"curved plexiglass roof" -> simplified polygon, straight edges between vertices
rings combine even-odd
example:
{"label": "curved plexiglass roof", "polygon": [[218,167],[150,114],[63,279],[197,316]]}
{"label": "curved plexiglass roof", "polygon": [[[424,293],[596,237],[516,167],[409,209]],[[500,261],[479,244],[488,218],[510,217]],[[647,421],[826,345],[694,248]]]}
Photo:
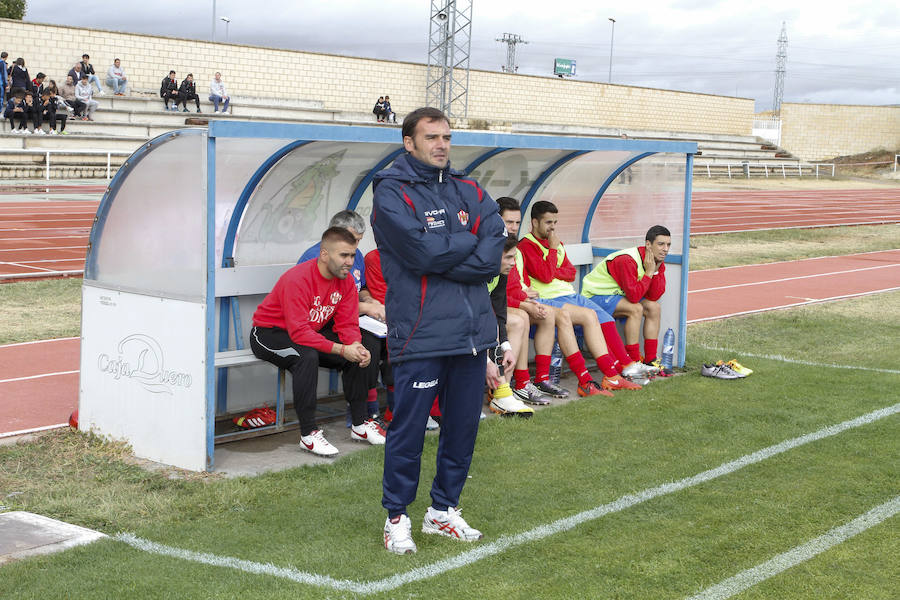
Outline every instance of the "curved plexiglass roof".
{"label": "curved plexiglass roof", "polygon": [[[120,169],[101,203],[91,239],[84,279],[104,285],[170,297],[203,298],[206,290],[207,212],[213,211],[216,267],[292,263],[319,238],[333,213],[349,207],[368,217],[372,204],[371,177],[403,151],[398,128],[232,122],[212,122],[208,129],[185,129],[163,135],[142,146]],[[524,206],[522,235],[529,229],[528,209],[536,200],[552,200],[560,210],[559,235],[564,243],[589,242],[599,248],[620,248],[641,240],[648,227],[663,222],[673,233],[673,248],[681,248],[686,201],[686,156],[697,151],[694,143],[454,131],[450,165],[479,181],[492,197],[513,196]],[[359,247],[365,252],[375,246],[369,233]],[[207,181],[209,167],[214,167],[214,177]]]}

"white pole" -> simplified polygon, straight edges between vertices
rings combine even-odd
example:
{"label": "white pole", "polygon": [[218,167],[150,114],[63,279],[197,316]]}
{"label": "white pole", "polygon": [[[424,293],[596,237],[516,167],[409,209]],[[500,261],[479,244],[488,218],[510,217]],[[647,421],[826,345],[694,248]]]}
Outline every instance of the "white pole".
{"label": "white pole", "polygon": [[50,156],[51,152],[47,149],[46,153],[45,168],[46,166],[45,179],[49,181],[50,177]]}

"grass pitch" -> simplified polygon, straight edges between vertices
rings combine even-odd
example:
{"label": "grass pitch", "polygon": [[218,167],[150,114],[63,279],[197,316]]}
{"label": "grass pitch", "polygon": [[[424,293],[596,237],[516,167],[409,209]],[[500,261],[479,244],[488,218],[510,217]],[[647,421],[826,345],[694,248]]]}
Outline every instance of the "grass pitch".
{"label": "grass pitch", "polygon": [[[69,431],[56,432],[33,442],[0,448],[0,503],[12,510],[28,510],[113,534],[127,532],[168,546],[365,583],[432,565],[495,541],[665,483],[681,480],[761,449],[896,403],[900,376],[893,353],[878,340],[900,339],[900,294],[896,293],[689,326],[688,374],[653,383],[642,391],[581,400],[540,412],[528,421],[491,419],[483,424],[462,502],[467,519],[486,534],[484,542],[465,544],[421,534],[416,526],[427,505],[437,438],[427,438],[418,500],[410,508],[419,553],[393,557],[381,548],[380,529],[385,517],[380,505],[381,448],[372,447],[329,464],[234,480],[202,475],[173,479],[131,464],[125,448]],[[794,449],[710,481],[655,498],[545,538],[512,547],[480,561],[369,596],[376,598],[550,598],[686,598],[843,524],[898,495],[900,415],[894,415]],[[354,593],[146,553],[111,539],[55,555],[3,566],[0,598],[352,598]],[[897,515],[811,559],[748,589],[739,598],[893,598],[900,561]],[[697,365],[718,358],[737,358],[756,372],[744,381],[722,381],[699,377]],[[833,364],[865,367],[870,370],[824,366]]]}

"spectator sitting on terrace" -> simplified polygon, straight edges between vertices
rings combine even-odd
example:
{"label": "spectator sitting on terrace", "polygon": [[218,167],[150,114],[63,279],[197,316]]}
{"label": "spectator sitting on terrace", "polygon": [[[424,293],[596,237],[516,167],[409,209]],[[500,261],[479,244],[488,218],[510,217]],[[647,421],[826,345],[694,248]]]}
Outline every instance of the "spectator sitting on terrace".
{"label": "spectator sitting on terrace", "polygon": [[81,120],[93,121],[94,120],[92,116],[98,106],[98,102],[92,99],[93,93],[93,88],[90,84],[87,75],[82,75],[82,79],[75,87],[75,95],[77,99],[84,103],[85,107],[84,115]]}
{"label": "spectator sitting on terrace", "polygon": [[[176,77],[176,73],[174,70],[170,70],[169,75],[161,80],[160,95],[164,102],[165,110],[167,111],[172,110],[177,111],[177,106],[180,101],[179,86]],[[169,103],[171,101],[174,103],[170,110]]]}
{"label": "spectator sitting on terrace", "polygon": [[384,96],[379,97],[373,109],[373,114],[375,114],[378,122],[383,122],[385,117],[385,111]]}
{"label": "spectator sitting on terrace", "polygon": [[36,76],[32,81],[32,90],[36,98],[41,98],[44,88],[44,81],[46,76],[43,72],[39,72]]}
{"label": "spectator sitting on terrace", "polygon": [[66,81],[61,90],[61,95],[65,103],[74,111],[72,116],[81,118],[87,105],[76,96],[76,85],[72,77],[67,75]]}
{"label": "spectator sitting on terrace", "polygon": [[[4,117],[10,120],[10,134],[27,134],[28,132],[26,124],[28,117],[27,107],[25,103],[25,91],[20,89],[13,92],[5,108]],[[14,124],[17,118],[19,122],[18,127]]]}
{"label": "spectator sitting on terrace", "polygon": [[322,234],[319,257],[294,266],[284,273],[256,310],[250,335],[250,346],[255,356],[291,372],[294,403],[300,426],[300,448],[320,456],[334,456],[339,452],[324,436],[315,421],[318,366],[341,370],[344,393],[352,413],[351,439],[382,446],[385,442],[384,430],[366,414],[367,368],[372,357],[362,344],[358,320],[358,295],[353,278],[349,277],[357,249],[357,241],[351,232],[342,227],[331,227]]}
{"label": "spectator sitting on terrace", "polygon": [[230,99],[227,93],[224,82],[221,77],[221,73],[217,71],[210,85],[210,95],[208,100],[214,104],[214,113],[219,111],[219,103],[225,102],[221,112],[226,114],[228,111]]}
{"label": "spectator sitting on terrace", "polygon": [[189,112],[186,105],[189,100],[194,100],[196,104],[196,112],[201,113],[199,98],[196,92],[196,89],[192,74],[190,72],[182,82],[179,88],[179,98],[183,106],[183,112]]}
{"label": "spectator sitting on terrace", "polygon": [[100,95],[106,94],[101,85],[100,79],[96,74],[92,64],[89,62],[90,56],[86,53],[82,55],[81,68],[81,73],[89,76],[89,83],[97,85],[97,90]]}
{"label": "spectator sitting on terrace", "polygon": [[384,98],[384,120],[387,122],[392,122],[396,123],[396,114],[392,111],[390,101],[390,97],[386,95]]}
{"label": "spectator sitting on terrace", "polygon": [[[629,248],[607,255],[582,281],[582,293],[614,317],[625,317],[625,348],[632,360],[644,362],[661,370],[657,355],[658,338],[660,327],[661,309],[658,301],[665,291],[665,259],[671,245],[671,235],[668,229],[660,225],[648,229],[643,246]],[[642,319],[644,339],[644,357],[640,355],[639,342]]]}
{"label": "spectator sitting on terrace", "polygon": [[73,67],[68,73],[69,76],[71,76],[76,85],[80,82],[83,74],[82,70],[82,66],[81,62],[77,62]]}
{"label": "spectator sitting on terrace", "polygon": [[50,134],[56,134],[56,124],[60,122],[59,134],[66,135],[65,129],[67,121],[69,108],[67,104],[58,96],[55,84],[51,79],[50,82],[52,85],[47,86],[45,91],[49,94],[53,107],[53,115],[50,119]]}
{"label": "spectator sitting on terrace", "polygon": [[12,66],[9,73],[9,91],[12,95],[16,89],[27,90],[33,90],[33,85],[31,79],[25,66],[25,58],[19,57]]}
{"label": "spectator sitting on terrace", "polygon": [[113,65],[108,69],[106,83],[112,87],[114,91],[114,95],[123,96],[125,95],[127,80],[124,70],[121,66],[121,62],[119,58],[116,58]]}
{"label": "spectator sitting on terrace", "polygon": [[44,134],[43,130],[41,127],[43,122],[48,122],[50,129],[50,133],[55,135],[56,115],[56,104],[55,100],[51,98],[50,90],[44,89],[35,104],[36,115],[35,124],[35,133]]}

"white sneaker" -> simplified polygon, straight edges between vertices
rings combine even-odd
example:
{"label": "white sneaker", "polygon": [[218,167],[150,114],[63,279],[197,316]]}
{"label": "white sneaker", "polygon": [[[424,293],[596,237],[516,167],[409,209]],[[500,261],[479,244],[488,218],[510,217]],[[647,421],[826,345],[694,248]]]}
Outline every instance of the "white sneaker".
{"label": "white sneaker", "polygon": [[423,521],[422,531],[425,533],[442,535],[463,541],[475,541],[484,537],[480,531],[471,527],[461,516],[461,509],[454,507],[450,507],[445,511],[439,511],[429,506]]}
{"label": "white sneaker", "polygon": [[49,135],[57,135],[57,131],[55,130],[50,130],[49,133]]}
{"label": "white sneaker", "polygon": [[492,412],[502,415],[513,415],[527,418],[533,416],[534,410],[526,405],[514,395],[502,398],[496,397],[492,398],[489,407]]}
{"label": "white sneaker", "polygon": [[333,456],[338,454],[339,450],[325,439],[323,432],[319,429],[315,429],[307,436],[301,436],[300,441],[300,447],[314,454],[322,456]]}
{"label": "white sneaker", "polygon": [[433,417],[429,416],[426,425],[426,430],[429,431],[437,430],[440,426],[439,424]]}
{"label": "white sneaker", "polygon": [[621,372],[622,375],[628,378],[634,378],[645,379],[659,372],[657,368],[647,365],[639,361],[635,361],[623,368]]}
{"label": "white sneaker", "polygon": [[42,135],[46,135],[45,131],[42,129],[35,129],[34,132],[35,134]]}
{"label": "white sneaker", "polygon": [[366,441],[373,445],[384,445],[386,432],[376,421],[370,418],[365,421],[359,426],[355,425],[351,427],[351,432],[350,436],[352,440],[359,441]]}
{"label": "white sneaker", "polygon": [[385,548],[389,551],[398,554],[411,554],[417,552],[417,547],[411,536],[411,521],[407,515],[403,514],[401,516],[386,519],[383,532],[384,542]]}

